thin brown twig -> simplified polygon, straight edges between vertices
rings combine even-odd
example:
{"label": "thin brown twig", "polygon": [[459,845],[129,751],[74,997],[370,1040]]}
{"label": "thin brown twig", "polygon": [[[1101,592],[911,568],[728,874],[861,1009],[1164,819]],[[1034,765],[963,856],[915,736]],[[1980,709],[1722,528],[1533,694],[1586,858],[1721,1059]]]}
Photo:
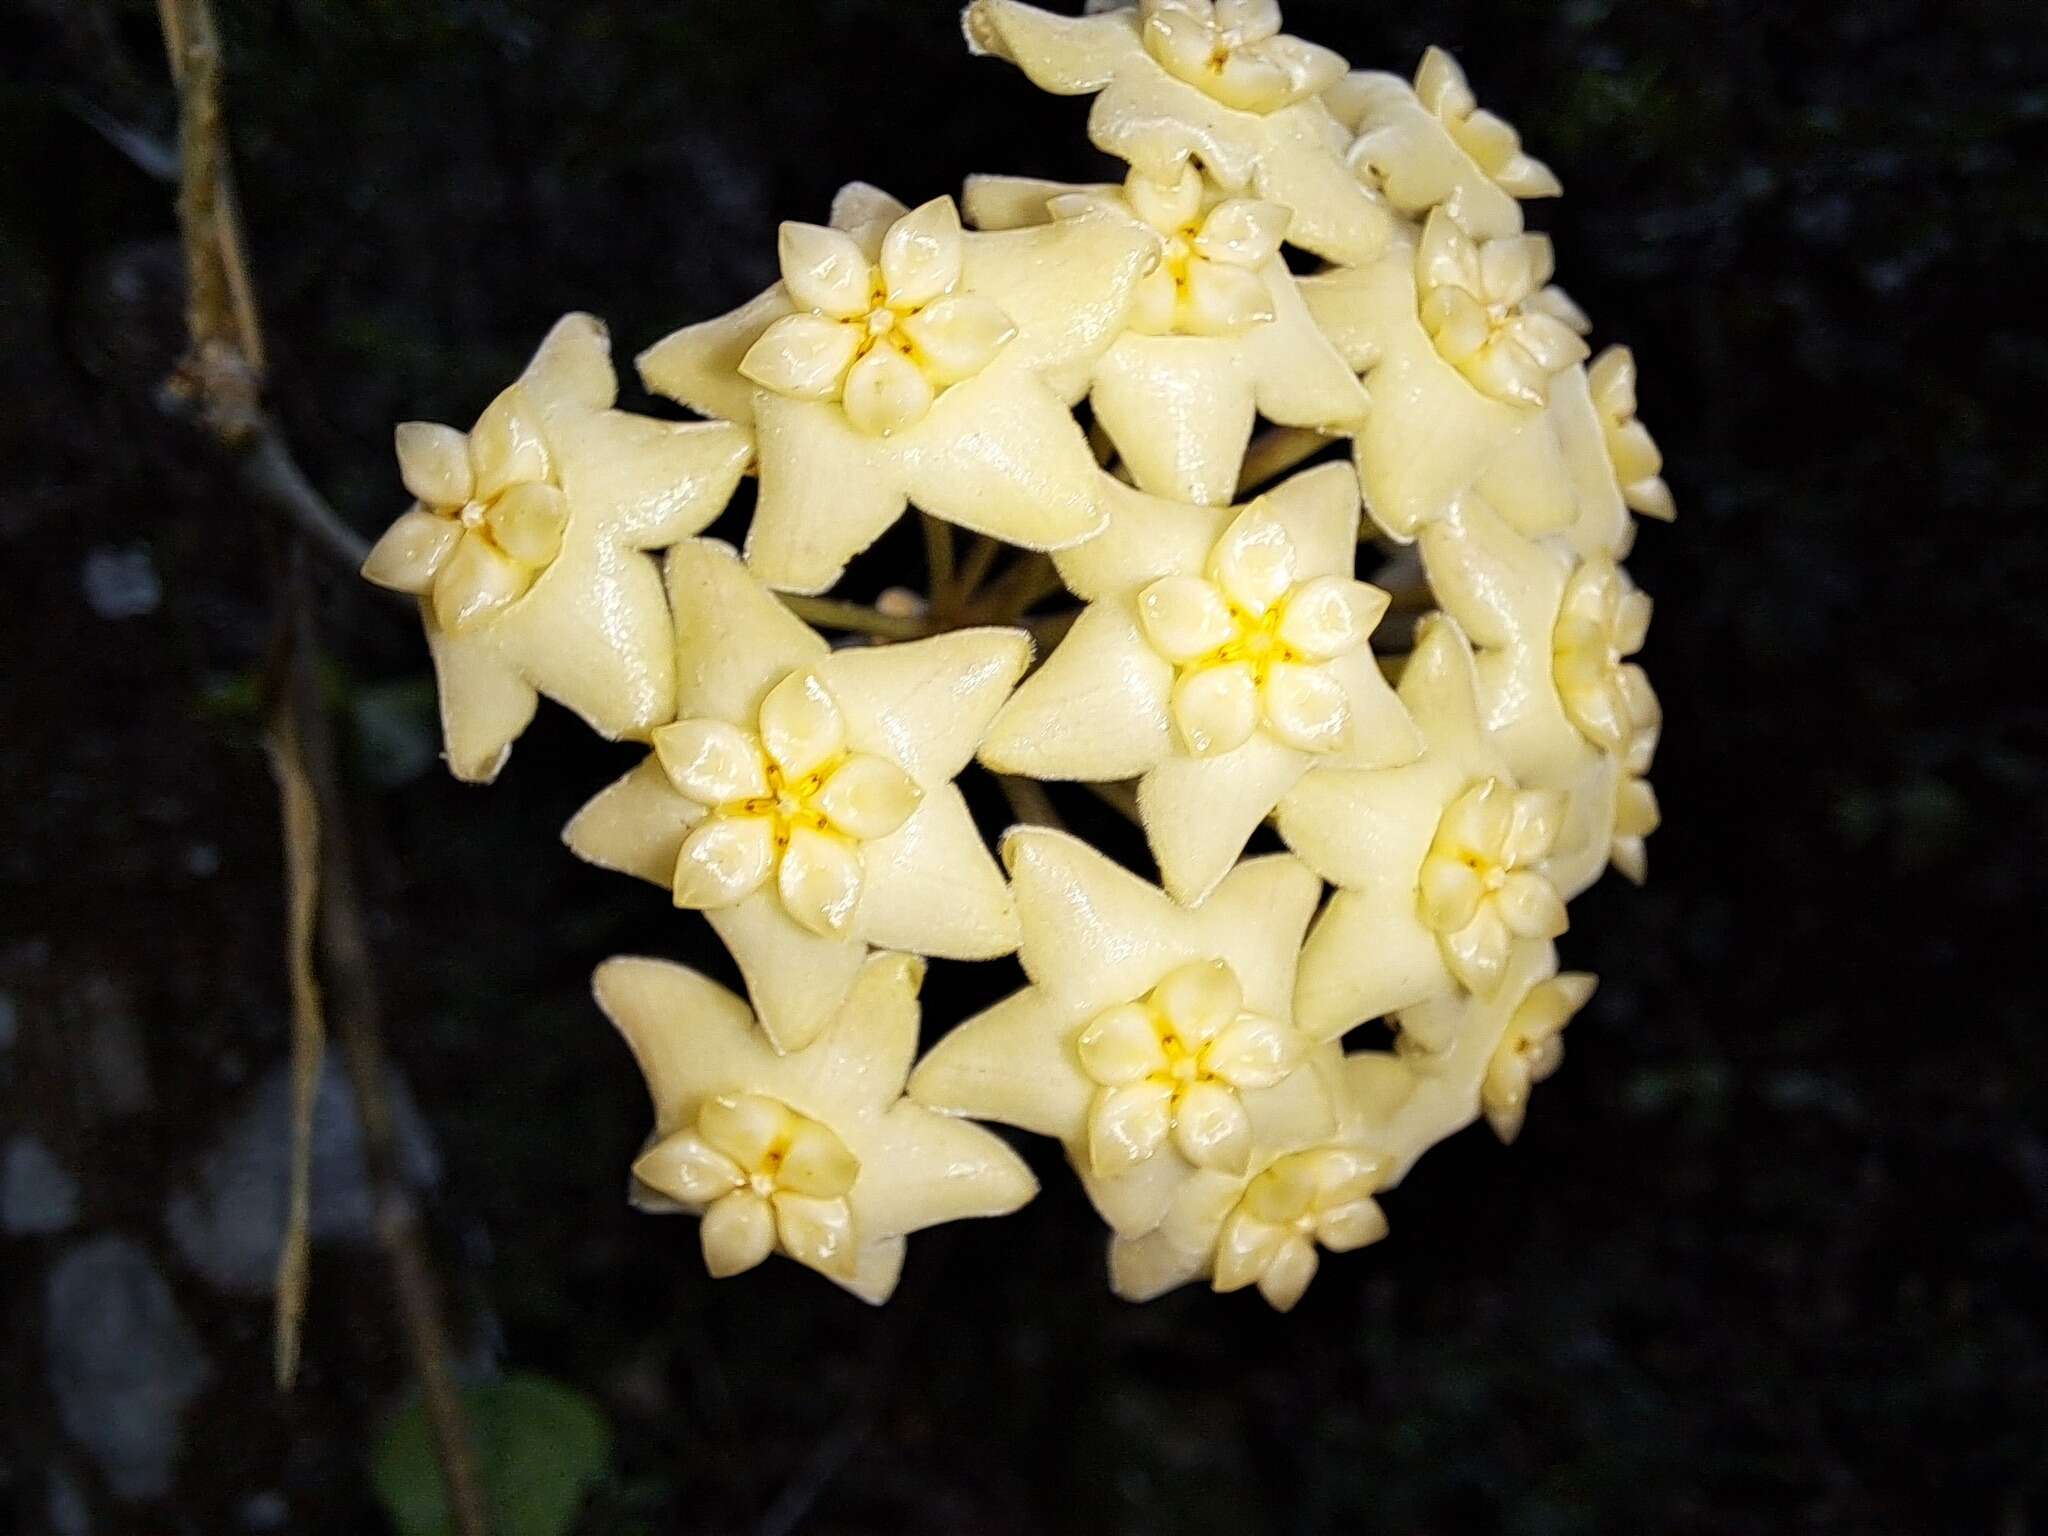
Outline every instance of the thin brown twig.
{"label": "thin brown twig", "polygon": [[954,585],[960,608],[971,607],[995,560],[1005,546],[1000,541],[987,535],[976,535],[974,542],[961,562]]}
{"label": "thin brown twig", "polygon": [[1035,780],[1012,774],[995,774],[996,778],[1019,822],[1023,824],[1065,830],[1065,823],[1042,784]]}
{"label": "thin brown twig", "polygon": [[928,513],[919,512],[926,552],[927,580],[926,590],[931,608],[935,611],[945,611],[951,607],[956,595],[955,549],[952,525]]}
{"label": "thin brown twig", "polygon": [[264,347],[230,175],[220,91],[222,68],[219,38],[209,0],[158,0],[167,53],[179,99],[180,173],[178,212],[186,261],[189,346],[169,390],[193,405],[199,423],[238,463],[240,477],[270,509],[288,514],[275,584],[280,628],[270,743],[279,788],[290,886],[294,1028],[294,1195],[280,1267],[278,1369],[287,1379],[296,1358],[304,1298],[308,1141],[326,1014],[309,945],[316,924],[334,1020],[343,1044],[362,1125],[378,1235],[392,1272],[408,1349],[419,1382],[456,1536],[487,1536],[482,1485],[451,1365],[446,1330],[414,1203],[404,1183],[388,1099],[376,984],[342,827],[340,781],[314,671],[314,638],[303,542],[310,539],[334,555],[354,537],[306,480],[261,408]]}
{"label": "thin brown twig", "polygon": [[1026,554],[986,588],[974,607],[976,622],[1000,624],[1014,623],[1025,615],[1034,604],[1062,589],[1064,583],[1050,556],[1035,552]]}

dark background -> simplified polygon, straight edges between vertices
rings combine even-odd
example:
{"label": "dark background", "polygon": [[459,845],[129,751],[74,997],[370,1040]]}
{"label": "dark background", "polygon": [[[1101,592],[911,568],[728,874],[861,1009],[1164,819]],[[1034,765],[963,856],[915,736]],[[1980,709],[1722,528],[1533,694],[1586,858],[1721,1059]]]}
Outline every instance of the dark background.
{"label": "dark background", "polygon": [[[1441,41],[1568,187],[1537,214],[1597,337],[1633,343],[1682,518],[1645,527],[1633,567],[1659,603],[1647,658],[1667,709],[1649,890],[1608,881],[1575,906],[1566,962],[1604,979],[1512,1152],[1474,1131],[1441,1148],[1388,1203],[1393,1237],[1325,1270],[1293,1317],[1197,1289],[1136,1309],[1107,1296],[1098,1223],[1040,1145],[1046,1193],[1017,1217],[922,1236],[895,1305],[873,1313],[784,1262],[725,1285],[704,1278],[691,1225],[635,1215],[621,1195],[647,1116],[637,1074],[587,998],[589,968],[618,950],[709,959],[704,931],[652,890],[578,865],[555,842],[566,815],[629,761],[548,705],[493,791],[458,787],[432,762],[431,690],[415,622],[346,578],[323,576],[324,682],[343,736],[408,1143],[471,1379],[533,1372],[588,1395],[616,1437],[581,1531],[1062,1532],[2031,1532],[2048,1523],[2048,1152],[2043,1113],[2044,540],[2048,66],[2034,4],[1446,3],[1387,8],[1296,0],[1289,28],[1396,71]],[[270,1389],[268,1299],[286,1044],[275,809],[253,711],[269,625],[258,512],[153,399],[180,340],[172,188],[153,174],[173,124],[152,8],[135,0],[12,0],[0,96],[0,1094],[8,1448],[0,1453],[0,1527],[28,1533],[378,1530],[368,1460],[407,1376],[338,1076],[322,1105],[320,1229],[301,1388]],[[625,355],[769,281],[776,220],[821,217],[834,186],[858,175],[918,202],[977,170],[1088,176],[1083,110],[963,51],[950,4],[224,0],[231,119],[281,418],[303,461],[351,523],[374,535],[400,503],[388,431],[403,416],[467,423],[564,308],[605,314]],[[962,968],[936,967],[926,1001],[935,1027],[967,1006]]]}

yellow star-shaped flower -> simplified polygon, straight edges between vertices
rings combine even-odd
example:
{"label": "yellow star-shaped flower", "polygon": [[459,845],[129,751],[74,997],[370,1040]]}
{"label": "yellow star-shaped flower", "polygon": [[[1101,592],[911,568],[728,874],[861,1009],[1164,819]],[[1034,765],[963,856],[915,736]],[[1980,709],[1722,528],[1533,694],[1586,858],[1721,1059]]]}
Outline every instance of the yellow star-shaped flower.
{"label": "yellow star-shaped flower", "polygon": [[780,240],[782,281],[738,311],[675,332],[639,357],[647,387],[707,414],[752,424],[758,446],[761,488],[745,547],[749,563],[769,586],[807,594],[822,591],[912,503],[936,517],[1035,550],[1060,548],[1091,536],[1103,521],[1092,492],[1096,463],[1065,403],[1079,396],[1093,360],[1120,332],[1134,283],[1153,258],[1152,242],[1137,228],[1101,220],[995,233],[962,232],[952,199],[938,198],[912,211],[871,187],[853,184],[835,201],[832,226],[784,223]]}
{"label": "yellow star-shaped flower", "polygon": [[1396,223],[1395,215],[1354,177],[1344,161],[1352,136],[1319,98],[1345,72],[1345,61],[1331,51],[1281,33],[1281,12],[1274,0],[1149,0],[1078,17],[1061,17],[1015,0],[973,0],[963,15],[970,48],[1015,62],[1040,88],[1063,95],[1095,94],[1087,126],[1092,142],[1168,185],[1191,158],[1230,193],[1244,192],[1294,210],[1287,238],[1331,262],[1369,261],[1383,249]]}
{"label": "yellow star-shaped flower", "polygon": [[1560,973],[1554,945],[1538,941],[1516,943],[1497,991],[1485,999],[1468,993],[1447,995],[1395,1014],[1395,1049],[1354,1052],[1343,1063],[1344,1090],[1372,1143],[1386,1158],[1383,1188],[1395,1187],[1425,1151],[1485,1115],[1503,1141],[1512,1141],[1521,1127],[1531,1087],[1556,1069],[1563,1051],[1557,1035],[1594,992],[1597,979],[1585,973]]}
{"label": "yellow star-shaped flower", "polygon": [[1291,214],[1277,204],[1223,195],[1190,163],[1171,182],[1160,183],[1134,168],[1122,186],[1075,186],[1018,178],[978,177],[970,181],[963,200],[970,218],[983,229],[1038,225],[1050,220],[1113,219],[1142,228],[1157,242],[1158,265],[1138,283],[1126,330],[1097,361],[1089,384],[1092,408],[1139,487],[1162,497],[1208,506],[1230,501],[1256,416],[1285,426],[1345,430],[1367,411],[1366,396],[1346,363],[1317,329],[1278,250]]}
{"label": "yellow star-shaped flower", "polygon": [[1469,491],[1480,493],[1524,535],[1557,533],[1579,519],[1584,486],[1545,402],[1563,379],[1578,382],[1584,319],[1556,289],[1541,287],[1551,260],[1547,239],[1517,235],[1475,244],[1440,207],[1422,232],[1397,241],[1382,258],[1366,266],[1330,271],[1300,280],[1299,289],[1312,317],[1348,363],[1362,374],[1373,405],[1352,438],[1364,501],[1384,533],[1404,543]]}
{"label": "yellow star-shaped flower", "polygon": [[814,1038],[839,1005],[872,946],[961,959],[991,958],[1016,947],[1016,921],[1008,889],[952,779],[972,757],[985,727],[1030,660],[1029,637],[1010,629],[969,629],[915,642],[833,651],[753,578],[728,545],[693,539],[670,550],[667,575],[677,619],[677,721],[654,732],[654,753],[580,811],[563,833],[570,848],[585,859],[668,887],[678,905],[703,911],[736,960],[777,1047],[797,1050]]}
{"label": "yellow star-shaped flower", "polygon": [[911,1097],[934,1108],[1008,1123],[1062,1141],[1100,1213],[1118,1234],[1137,1237],[1159,1224],[1183,1183],[1205,1169],[1241,1176],[1261,1149],[1305,1146],[1329,1134],[1334,1122],[1314,1050],[1291,1027],[1291,1000],[1301,937],[1321,891],[1313,873],[1284,854],[1244,861],[1202,903],[1183,907],[1070,835],[1019,827],[1002,844],[1015,885],[1022,930],[1020,957],[1032,985],[959,1026],[934,1048],[911,1077]]}
{"label": "yellow star-shaped flower", "polygon": [[981,758],[996,770],[1045,779],[1117,780],[1137,777],[1140,814],[1167,890],[1180,900],[1198,900],[1223,876],[1257,827],[1312,766],[1382,767],[1412,759],[1420,742],[1380,671],[1367,639],[1388,604],[1385,593],[1354,578],[1359,513],[1354,479],[1345,465],[1305,471],[1242,508],[1198,508],[1147,495],[1104,477],[1111,526],[1093,542],[1056,557],[1066,583],[1089,604],[1042,668],[1025,682],[991,725]]}
{"label": "yellow star-shaped flower", "polygon": [[751,453],[747,433],[728,423],[677,424],[619,412],[606,331],[589,315],[572,314],[556,324],[520,378],[497,398],[468,434],[433,423],[406,423],[396,430],[401,473],[415,501],[373,548],[362,574],[379,585],[416,595],[438,676],[446,756],[457,777],[486,783],[496,776],[543,693],[574,710],[603,736],[640,738],[671,717],[674,692],[668,612],[655,562],[645,553],[698,532],[723,510]]}
{"label": "yellow star-shaped flower", "polygon": [[1514,940],[1553,937],[1566,928],[1565,906],[1543,865],[1563,823],[1567,798],[1559,791],[1521,790],[1481,721],[1470,645],[1452,620],[1436,614],[1421,624],[1398,691],[1427,744],[1413,763],[1375,771],[1314,768],[1280,803],[1277,821],[1283,839],[1338,889],[1308,936],[1296,1001],[1297,1022],[1315,1039],[1334,1039],[1355,1024],[1461,989],[1489,997],[1498,989]]}
{"label": "yellow star-shaped flower", "polygon": [[901,1096],[917,1043],[922,962],[906,955],[880,954],[865,962],[839,1010],[806,1048],[785,1054],[775,1052],[740,999],[690,969],[658,960],[619,956],[599,967],[593,982],[598,1004],[624,1036],[647,1082],[655,1118],[653,1133],[633,1168],[638,1203],[700,1215],[705,1264],[715,1278],[741,1272],[779,1251],[872,1304],[887,1300],[899,1278],[908,1234],[946,1221],[1009,1214],[1033,1198],[1037,1182],[1003,1141],[978,1126],[935,1113]]}
{"label": "yellow star-shaped flower", "polygon": [[1480,108],[1461,68],[1447,51],[1433,46],[1425,52],[1412,84],[1388,73],[1357,71],[1337,82],[1323,98],[1336,116],[1357,136],[1347,157],[1355,171],[1401,213],[1419,217],[1440,204],[1474,237],[1491,238],[1519,233],[1524,223],[1519,200],[1558,196],[1562,187],[1549,168],[1526,153],[1515,130],[1499,116]]}

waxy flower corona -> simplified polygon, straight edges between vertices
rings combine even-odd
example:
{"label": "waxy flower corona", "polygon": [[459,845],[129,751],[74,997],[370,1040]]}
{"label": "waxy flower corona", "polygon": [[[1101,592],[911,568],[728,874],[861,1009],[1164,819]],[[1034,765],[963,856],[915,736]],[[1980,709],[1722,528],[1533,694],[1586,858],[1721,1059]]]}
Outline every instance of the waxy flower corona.
{"label": "waxy flower corona", "polygon": [[[1324,1261],[1386,1237],[1384,1199],[1428,1147],[1481,1118],[1512,1142],[1596,982],[1558,967],[1569,904],[1610,866],[1640,884],[1659,808],[1647,779],[1663,717],[1641,664],[1652,608],[1623,567],[1639,516],[1674,514],[1626,346],[1589,351],[1590,319],[1552,283],[1554,252],[1524,214],[1561,185],[1436,47],[1410,78],[1366,71],[1286,30],[1277,0],[1135,0],[1062,16],[1016,0],[972,0],[964,38],[1052,93],[1089,98],[1088,139],[1127,164],[1122,181],[1078,186],[989,173],[915,206],[853,181],[818,221],[782,225],[776,285],[731,313],[686,324],[639,355],[642,380],[701,419],[677,423],[619,412],[608,334],[572,313],[468,431],[417,421],[397,428],[399,477],[412,500],[364,565],[367,578],[416,599],[438,677],[447,762],[460,779],[493,780],[545,695],[644,755],[564,829],[574,855],[650,883],[729,950],[748,997],[658,958],[605,960],[594,990],[646,1077],[654,1124],[632,1171],[636,1205],[695,1216],[707,1272],[736,1276],[779,1254],[872,1303],[892,1294],[914,1230],[1016,1211],[1038,1186],[989,1121],[1057,1142],[1107,1228],[1111,1287],[1136,1301],[1197,1281],[1293,1308]],[[1028,984],[918,1048],[924,960],[984,961],[1016,954]],[[882,574],[849,565],[914,510],[927,571]],[[1099,827],[1105,801],[1134,825],[1096,846],[1064,829],[1059,784]],[[961,786],[992,775],[1021,823],[1004,829]]]}

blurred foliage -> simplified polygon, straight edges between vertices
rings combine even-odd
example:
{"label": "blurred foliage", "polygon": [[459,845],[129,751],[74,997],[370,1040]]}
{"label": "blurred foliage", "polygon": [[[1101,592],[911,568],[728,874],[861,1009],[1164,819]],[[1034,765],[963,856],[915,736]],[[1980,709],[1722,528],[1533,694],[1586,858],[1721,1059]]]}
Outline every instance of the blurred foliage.
{"label": "blurred foliage", "polygon": [[[1101,1230],[1047,1149],[1029,1147],[1047,1192],[1017,1217],[919,1238],[902,1297],[875,1314],[781,1263],[726,1285],[704,1280],[690,1225],[632,1214],[621,1195],[647,1116],[637,1077],[587,1000],[591,964],[622,950],[730,969],[659,893],[574,864],[553,832],[631,758],[546,709],[489,795],[418,774],[426,674],[412,615],[337,581],[324,613],[364,800],[360,844],[400,1057],[446,1154],[437,1231],[480,1371],[507,1359],[590,1393],[617,1431],[616,1465],[581,1517],[587,1532],[744,1529],[791,1508],[818,1532],[1845,1532],[2027,1531],[2048,1516],[2048,1123],[2037,917],[2048,894],[2047,605],[2047,337],[2033,292],[2048,261],[2048,62],[2037,3],[1454,0],[1394,11],[1294,0],[1292,28],[1396,70],[1438,40],[1562,175],[1568,197],[1535,211],[1598,335],[1634,345],[1682,520],[1644,531],[1633,565],[1659,604],[1647,657],[1668,711],[1648,891],[1601,887],[1575,906],[1566,960],[1604,979],[1512,1155],[1468,1134],[1389,1197],[1390,1240],[1329,1265],[1292,1318],[1197,1290],[1133,1310],[1103,1294]],[[916,201],[977,170],[1090,178],[1083,110],[961,50],[951,0],[226,2],[233,123],[284,417],[309,469],[366,532],[394,511],[393,419],[469,420],[562,309],[607,316],[622,357],[768,281],[777,219],[820,216],[839,181],[863,176]],[[265,645],[259,564],[247,516],[151,403],[178,326],[169,190],[109,140],[108,121],[162,141],[171,117],[144,0],[28,0],[0,97],[14,172],[0,188],[0,533],[10,564],[0,764],[9,785],[0,892],[40,960],[0,949],[0,983],[59,996],[94,974],[122,978],[149,1024],[159,1109],[99,1147],[88,1181],[95,1220],[146,1224],[166,1169],[206,1134],[229,1067],[281,1050],[270,794],[239,709]],[[371,1257],[329,1254],[315,1272],[306,1389],[277,1414],[264,1394],[263,1308],[198,1302],[220,1382],[162,1530],[241,1530],[251,1489],[279,1489],[298,1532],[370,1529],[366,1430],[402,1387],[402,1355]],[[98,621],[77,597],[85,551],[148,535],[167,598],[149,618]],[[1016,980],[1014,970],[935,965],[925,990],[929,1034]],[[0,1469],[3,1484],[42,1522],[41,1484]]]}
{"label": "blurred foliage", "polygon": [[[611,1432],[600,1409],[585,1395],[558,1382],[531,1375],[516,1375],[462,1392],[492,1530],[504,1536],[561,1536],[572,1528],[589,1486],[603,1475],[610,1454]],[[452,1526],[424,1405],[416,1395],[392,1416],[378,1440],[371,1474],[377,1493],[401,1536],[447,1536]]]}

